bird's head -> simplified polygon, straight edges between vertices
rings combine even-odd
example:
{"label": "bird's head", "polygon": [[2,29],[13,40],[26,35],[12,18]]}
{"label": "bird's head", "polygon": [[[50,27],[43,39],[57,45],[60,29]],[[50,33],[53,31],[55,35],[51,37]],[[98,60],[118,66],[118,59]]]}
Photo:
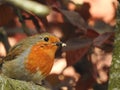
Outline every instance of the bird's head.
{"label": "bird's head", "polygon": [[34,39],[37,40],[35,44],[33,46],[35,50],[39,50],[38,49],[43,51],[46,52],[55,54],[56,50],[60,47],[62,47],[66,46],[66,44],[61,42],[59,38],[52,34],[48,33],[43,33],[39,35],[38,35],[32,38],[36,38]]}

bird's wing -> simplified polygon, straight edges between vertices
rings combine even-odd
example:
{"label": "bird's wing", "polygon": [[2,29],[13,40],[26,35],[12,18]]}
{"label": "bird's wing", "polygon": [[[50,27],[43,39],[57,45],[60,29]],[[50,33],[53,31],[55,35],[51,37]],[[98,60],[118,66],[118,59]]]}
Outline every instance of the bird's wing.
{"label": "bird's wing", "polygon": [[17,58],[15,57],[22,53],[25,49],[24,45],[23,44],[19,45],[21,44],[18,44],[16,45],[10,49],[10,50],[6,57],[3,58],[3,62],[5,60],[6,61],[11,60]]}
{"label": "bird's wing", "polygon": [[[7,61],[12,60],[16,58],[18,56],[24,51],[28,48],[32,47],[32,44],[33,46],[36,42],[40,41],[41,38],[37,35],[31,37],[29,37],[23,40],[14,46],[9,50],[9,52],[6,57],[3,58],[3,61]],[[39,37],[39,38],[38,39],[38,37]]]}

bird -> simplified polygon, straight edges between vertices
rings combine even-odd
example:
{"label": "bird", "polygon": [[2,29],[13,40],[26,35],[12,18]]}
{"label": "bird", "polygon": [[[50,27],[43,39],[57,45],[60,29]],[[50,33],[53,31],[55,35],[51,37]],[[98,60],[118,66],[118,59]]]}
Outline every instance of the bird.
{"label": "bird", "polygon": [[1,60],[3,61],[2,64],[1,70],[2,74],[10,78],[20,80],[27,81],[31,81],[37,84],[41,84],[41,81],[47,76],[48,76],[52,68],[54,62],[55,54],[58,48],[66,46],[66,44],[61,42],[59,38],[54,35],[50,33],[42,33],[40,34],[31,36],[26,38],[18,43],[10,49],[8,54]]}

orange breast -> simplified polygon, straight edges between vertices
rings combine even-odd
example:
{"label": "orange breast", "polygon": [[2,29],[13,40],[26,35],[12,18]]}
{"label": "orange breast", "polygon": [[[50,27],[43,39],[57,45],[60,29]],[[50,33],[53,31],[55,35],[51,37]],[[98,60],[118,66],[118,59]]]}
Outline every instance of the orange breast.
{"label": "orange breast", "polygon": [[51,70],[51,69],[53,65],[54,59],[54,55],[51,55],[48,49],[40,48],[40,44],[38,44],[34,45],[31,49],[30,54],[28,56],[27,60],[25,64],[25,66],[27,69],[28,70],[32,73],[34,73],[39,70],[40,70],[40,71],[44,76],[48,75]]}

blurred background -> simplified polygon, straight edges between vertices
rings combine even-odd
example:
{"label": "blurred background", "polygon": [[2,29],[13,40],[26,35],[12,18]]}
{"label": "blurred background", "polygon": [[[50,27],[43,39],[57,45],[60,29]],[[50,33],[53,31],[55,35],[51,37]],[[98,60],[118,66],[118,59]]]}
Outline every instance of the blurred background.
{"label": "blurred background", "polygon": [[36,0],[32,1],[32,0],[28,1],[24,0],[18,1],[20,2],[9,0],[0,0],[0,58],[5,57],[8,52],[10,48],[23,39],[30,36],[44,32],[48,32],[54,34],[67,44],[67,46],[63,48],[58,50],[56,54],[54,65],[50,74],[45,80],[46,87],[50,88],[52,90],[107,90],[109,75],[109,68],[111,64],[114,38],[114,31],[116,22],[115,17],[118,3],[117,0],[42,0]]}

